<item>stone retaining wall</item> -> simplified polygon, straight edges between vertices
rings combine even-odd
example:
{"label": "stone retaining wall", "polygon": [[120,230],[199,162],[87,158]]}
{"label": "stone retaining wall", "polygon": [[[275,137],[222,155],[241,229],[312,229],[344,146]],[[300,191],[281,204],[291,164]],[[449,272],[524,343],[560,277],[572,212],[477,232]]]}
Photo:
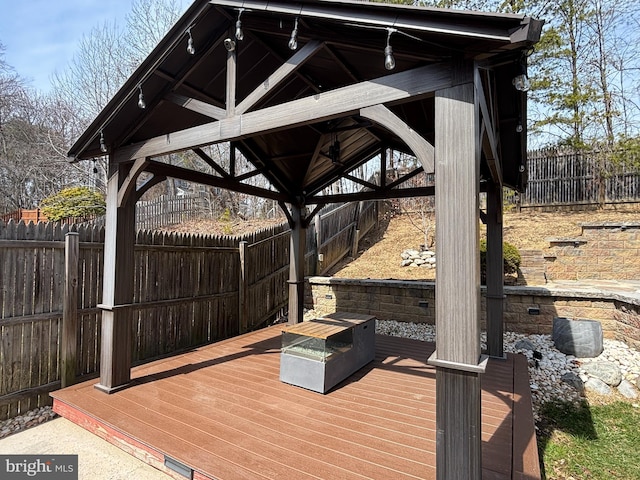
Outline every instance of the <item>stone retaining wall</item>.
{"label": "stone retaining wall", "polygon": [[[635,348],[640,350],[640,300],[615,292],[596,292],[571,288],[512,286],[505,288],[504,318],[506,331],[531,334],[551,334],[553,317],[585,318],[601,321],[605,337],[620,340]],[[391,280],[363,280],[325,277],[309,277],[306,290],[305,306],[321,314],[343,311],[373,315],[380,319],[435,324],[435,283]],[[483,288],[481,323],[485,329],[485,305]]]}
{"label": "stone retaining wall", "polygon": [[629,280],[638,279],[640,271],[640,224],[636,223],[604,223],[600,224],[583,224],[581,237],[549,239],[550,248],[543,252],[546,276],[549,281],[558,280],[584,280],[588,279],[605,280]]}

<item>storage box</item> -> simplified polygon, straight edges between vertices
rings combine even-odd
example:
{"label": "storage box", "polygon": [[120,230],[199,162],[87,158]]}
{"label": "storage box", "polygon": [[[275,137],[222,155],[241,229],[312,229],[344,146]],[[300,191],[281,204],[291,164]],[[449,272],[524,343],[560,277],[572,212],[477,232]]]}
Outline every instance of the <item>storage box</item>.
{"label": "storage box", "polygon": [[280,381],[321,393],[325,393],[346,378],[373,360],[375,356],[375,316],[339,312],[327,316],[284,327],[282,333],[282,341],[280,371]]}

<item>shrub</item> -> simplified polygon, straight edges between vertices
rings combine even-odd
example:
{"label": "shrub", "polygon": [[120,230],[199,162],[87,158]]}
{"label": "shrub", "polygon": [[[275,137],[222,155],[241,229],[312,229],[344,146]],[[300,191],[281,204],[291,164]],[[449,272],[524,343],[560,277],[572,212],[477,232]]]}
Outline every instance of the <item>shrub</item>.
{"label": "shrub", "polygon": [[[513,274],[517,272],[521,262],[521,257],[517,247],[505,241],[503,244],[504,272],[506,274]],[[480,250],[481,274],[483,281],[486,277],[486,261],[487,243],[485,238],[480,240]]]}
{"label": "shrub", "polygon": [[58,221],[67,218],[83,218],[105,214],[106,208],[105,200],[102,193],[89,187],[71,187],[64,189],[57,193],[46,198],[41,202],[40,207],[50,221]]}

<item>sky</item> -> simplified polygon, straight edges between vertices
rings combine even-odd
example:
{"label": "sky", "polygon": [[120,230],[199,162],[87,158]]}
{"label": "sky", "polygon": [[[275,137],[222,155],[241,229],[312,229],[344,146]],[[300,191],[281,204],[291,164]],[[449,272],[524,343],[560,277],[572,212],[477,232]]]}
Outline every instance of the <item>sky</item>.
{"label": "sky", "polygon": [[55,70],[62,71],[71,60],[84,33],[88,34],[93,27],[109,22],[116,22],[120,25],[124,25],[126,15],[131,9],[132,0],[0,0],[0,42],[5,46],[4,61],[33,87],[44,93],[50,91],[50,79]]}

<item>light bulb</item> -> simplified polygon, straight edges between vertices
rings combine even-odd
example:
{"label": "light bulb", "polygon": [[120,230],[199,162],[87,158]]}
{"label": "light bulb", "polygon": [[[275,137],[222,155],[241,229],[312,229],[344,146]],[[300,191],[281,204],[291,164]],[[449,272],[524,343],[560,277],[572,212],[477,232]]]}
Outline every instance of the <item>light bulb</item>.
{"label": "light bulb", "polygon": [[523,131],[523,127],[521,123],[518,123],[516,127],[516,132],[518,133],[522,133]]}
{"label": "light bulb", "polygon": [[108,150],[106,145],[103,132],[101,130],[100,137],[100,148],[101,152],[106,153],[107,153]]}
{"label": "light bulb", "polygon": [[384,64],[386,69],[388,70],[392,70],[395,68],[396,64],[395,59],[393,55],[393,50],[391,46],[392,45],[387,45],[384,50],[385,60]]}
{"label": "light bulb", "polygon": [[236,40],[241,41],[243,40],[244,36],[241,24],[241,21],[238,19],[236,23],[236,27],[235,36]]}
{"label": "light bulb", "polygon": [[514,78],[512,82],[516,90],[525,92],[529,90],[531,85],[529,80],[526,74],[521,74],[514,77]]}
{"label": "light bulb", "polygon": [[298,46],[297,40],[298,28],[298,18],[296,17],[293,31],[292,31],[290,39],[288,43],[288,46],[290,50],[296,50]]}
{"label": "light bulb", "polygon": [[140,93],[139,91],[138,103],[138,107],[141,109],[145,109],[146,107],[146,103],[144,99],[144,96],[141,85],[140,87],[139,85]]}
{"label": "light bulb", "polygon": [[196,51],[195,51],[193,39],[190,28],[187,32],[189,36],[187,48],[186,47],[187,52],[191,55],[194,55]]}

